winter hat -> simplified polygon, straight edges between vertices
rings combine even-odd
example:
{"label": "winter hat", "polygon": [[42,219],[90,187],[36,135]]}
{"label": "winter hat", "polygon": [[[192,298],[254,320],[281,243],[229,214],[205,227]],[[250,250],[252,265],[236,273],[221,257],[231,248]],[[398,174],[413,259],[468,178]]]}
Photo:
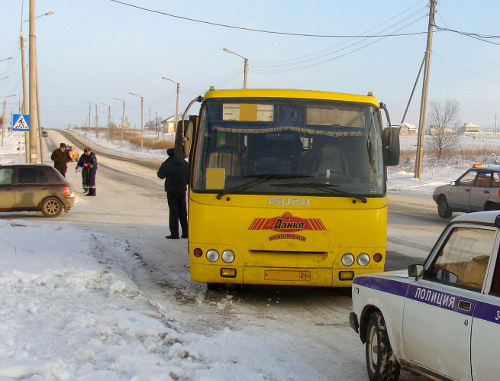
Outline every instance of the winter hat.
{"label": "winter hat", "polygon": [[175,150],[174,148],[170,148],[168,149],[167,150],[167,155],[170,157],[174,157]]}
{"label": "winter hat", "polygon": [[60,148],[66,148],[66,144],[64,143],[60,143]]}

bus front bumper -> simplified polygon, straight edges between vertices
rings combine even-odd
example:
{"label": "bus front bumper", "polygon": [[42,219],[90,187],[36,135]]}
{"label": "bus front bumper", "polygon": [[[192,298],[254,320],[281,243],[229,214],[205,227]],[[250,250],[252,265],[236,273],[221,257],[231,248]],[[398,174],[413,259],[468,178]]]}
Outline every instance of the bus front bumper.
{"label": "bus front bumper", "polygon": [[383,267],[377,268],[341,268],[337,269],[327,268],[288,268],[223,266],[208,264],[197,264],[191,263],[191,279],[196,282],[215,283],[249,284],[272,285],[289,285],[308,286],[331,287],[351,287],[354,276],[363,274],[383,271]]}

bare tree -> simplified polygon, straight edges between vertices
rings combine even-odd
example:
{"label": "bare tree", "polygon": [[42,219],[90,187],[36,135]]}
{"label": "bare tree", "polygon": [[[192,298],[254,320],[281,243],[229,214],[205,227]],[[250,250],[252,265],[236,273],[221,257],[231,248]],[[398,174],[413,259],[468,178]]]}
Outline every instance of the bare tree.
{"label": "bare tree", "polygon": [[459,103],[455,100],[447,100],[443,103],[437,100],[435,100],[430,103],[430,108],[427,119],[429,126],[431,126],[427,143],[430,150],[436,153],[438,159],[440,159],[444,153],[454,150],[458,147],[459,139],[459,133],[458,129],[459,125]]}

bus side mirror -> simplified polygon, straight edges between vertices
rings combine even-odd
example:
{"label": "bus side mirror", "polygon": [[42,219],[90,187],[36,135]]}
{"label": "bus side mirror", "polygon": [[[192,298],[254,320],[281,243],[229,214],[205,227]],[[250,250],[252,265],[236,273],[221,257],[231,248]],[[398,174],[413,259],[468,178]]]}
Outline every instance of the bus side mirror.
{"label": "bus side mirror", "polygon": [[182,121],[182,120],[178,122],[176,131],[175,140],[175,156],[178,157],[187,158],[189,155],[191,149],[191,145],[193,132],[193,121]]}
{"label": "bus side mirror", "polygon": [[382,136],[383,150],[383,157],[384,165],[389,166],[394,166],[399,164],[400,152],[399,132],[399,128],[395,127],[388,127],[383,130]]}

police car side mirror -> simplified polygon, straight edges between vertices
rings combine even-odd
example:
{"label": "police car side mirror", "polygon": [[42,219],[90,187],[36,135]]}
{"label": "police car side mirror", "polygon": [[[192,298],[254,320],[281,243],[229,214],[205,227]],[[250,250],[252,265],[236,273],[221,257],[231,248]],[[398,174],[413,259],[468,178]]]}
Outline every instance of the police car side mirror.
{"label": "police car side mirror", "polygon": [[419,277],[423,275],[423,269],[424,271],[423,265],[417,264],[412,264],[414,265],[409,265],[408,270],[408,275],[411,277]]}

